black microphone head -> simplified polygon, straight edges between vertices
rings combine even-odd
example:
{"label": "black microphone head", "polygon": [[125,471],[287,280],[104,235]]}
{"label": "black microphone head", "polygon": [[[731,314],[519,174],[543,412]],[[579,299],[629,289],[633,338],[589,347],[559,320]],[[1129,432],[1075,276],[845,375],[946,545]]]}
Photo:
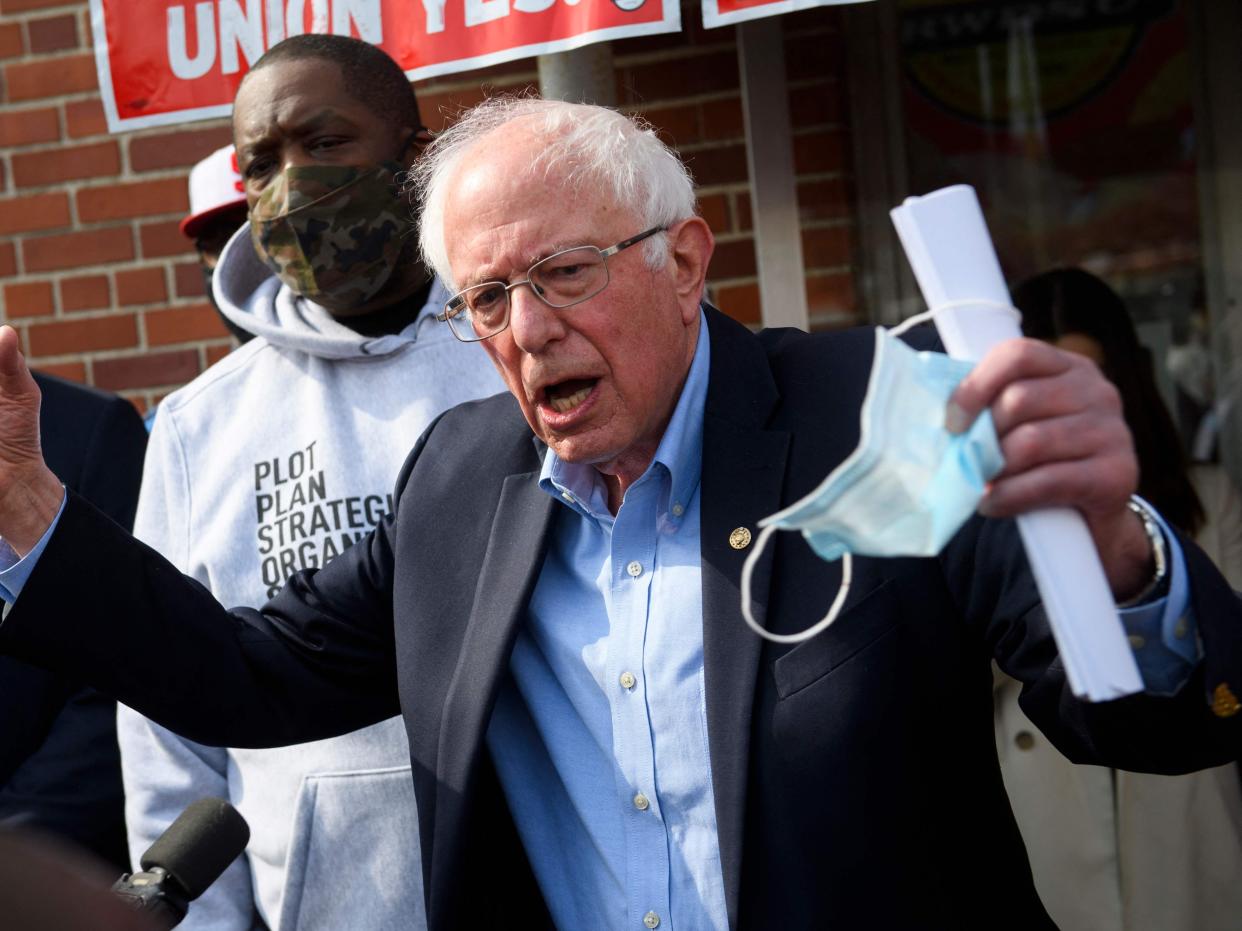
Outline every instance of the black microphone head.
{"label": "black microphone head", "polygon": [[202,798],[189,805],[143,855],[140,862],[143,870],[162,868],[185,892],[188,900],[193,900],[203,893],[245,848],[250,834],[247,823],[229,802],[218,798]]}

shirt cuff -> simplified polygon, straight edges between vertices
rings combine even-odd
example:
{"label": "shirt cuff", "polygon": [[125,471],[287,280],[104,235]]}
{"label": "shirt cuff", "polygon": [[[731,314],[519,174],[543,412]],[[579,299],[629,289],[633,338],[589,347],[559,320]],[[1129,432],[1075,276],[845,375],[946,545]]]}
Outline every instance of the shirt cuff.
{"label": "shirt cuff", "polygon": [[7,541],[0,539],[0,596],[6,604],[11,605],[16,601],[45,548],[58,523],[67,501],[67,494],[62,497],[62,502],[54,519],[36,545],[23,557],[19,558]]}
{"label": "shirt cuff", "polygon": [[1133,651],[1147,693],[1160,696],[1174,695],[1184,685],[1201,656],[1197,633],[1197,626],[1190,603],[1188,578],[1183,551],[1176,537],[1158,513],[1149,507],[1148,512],[1159,526],[1165,541],[1170,565],[1168,591],[1164,597],[1144,604],[1120,610],[1119,614]]}

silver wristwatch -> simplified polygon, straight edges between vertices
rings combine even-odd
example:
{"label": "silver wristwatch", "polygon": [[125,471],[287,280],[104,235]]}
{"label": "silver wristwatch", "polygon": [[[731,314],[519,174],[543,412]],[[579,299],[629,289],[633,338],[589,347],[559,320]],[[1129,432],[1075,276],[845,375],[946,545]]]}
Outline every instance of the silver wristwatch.
{"label": "silver wristwatch", "polygon": [[1147,585],[1138,593],[1124,602],[1118,603],[1117,608],[1128,608],[1137,606],[1148,600],[1164,583],[1168,573],[1168,561],[1167,544],[1162,530],[1151,507],[1143,499],[1132,495],[1127,505],[1140,519],[1151,546],[1155,570],[1153,576]]}

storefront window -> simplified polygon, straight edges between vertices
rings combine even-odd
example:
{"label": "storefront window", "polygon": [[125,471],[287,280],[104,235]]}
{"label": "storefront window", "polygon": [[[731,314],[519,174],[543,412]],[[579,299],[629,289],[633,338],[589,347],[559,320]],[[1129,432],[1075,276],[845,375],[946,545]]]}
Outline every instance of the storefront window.
{"label": "storefront window", "polygon": [[1190,0],[1012,0],[897,0],[887,5],[896,64],[893,94],[900,116],[896,124],[907,193],[922,193],[953,183],[971,183],[979,193],[1004,272],[1012,285],[1055,267],[1082,267],[1106,281],[1123,299],[1152,358],[1160,394],[1174,414],[1184,448],[1196,460],[1226,462],[1236,485],[1242,477],[1242,445],[1228,394],[1233,383],[1229,288],[1223,283],[1221,218],[1210,216],[1215,198],[1204,186],[1215,181],[1228,154],[1204,144],[1221,136],[1204,102],[1203,34],[1207,3]]}

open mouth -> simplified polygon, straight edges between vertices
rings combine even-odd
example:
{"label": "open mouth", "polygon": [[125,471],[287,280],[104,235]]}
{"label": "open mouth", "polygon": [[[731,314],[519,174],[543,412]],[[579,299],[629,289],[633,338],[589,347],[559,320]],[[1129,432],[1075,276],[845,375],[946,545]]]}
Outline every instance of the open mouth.
{"label": "open mouth", "polygon": [[570,379],[544,388],[545,403],[555,411],[559,413],[567,413],[581,404],[586,400],[599,380],[591,377],[591,379]]}

